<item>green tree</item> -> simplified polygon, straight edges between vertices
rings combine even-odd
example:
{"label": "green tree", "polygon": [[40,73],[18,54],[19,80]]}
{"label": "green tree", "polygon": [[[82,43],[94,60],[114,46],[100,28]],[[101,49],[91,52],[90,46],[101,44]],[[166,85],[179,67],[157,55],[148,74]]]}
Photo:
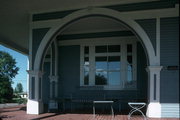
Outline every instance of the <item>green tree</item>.
{"label": "green tree", "polygon": [[23,91],[23,87],[21,83],[18,83],[15,88],[15,93],[22,93]]}
{"label": "green tree", "polygon": [[13,83],[12,80],[18,73],[19,68],[16,66],[16,62],[10,54],[6,52],[0,51],[0,103],[7,102],[11,101],[12,99],[13,93],[13,89],[11,85]]}

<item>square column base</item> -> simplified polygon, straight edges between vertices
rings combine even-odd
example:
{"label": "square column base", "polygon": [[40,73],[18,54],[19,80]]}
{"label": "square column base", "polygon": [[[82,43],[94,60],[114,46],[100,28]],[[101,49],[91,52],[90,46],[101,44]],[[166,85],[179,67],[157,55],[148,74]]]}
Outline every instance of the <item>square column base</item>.
{"label": "square column base", "polygon": [[151,104],[150,102],[147,108],[147,114],[146,112],[147,117],[156,118],[161,118],[161,104],[158,102],[152,102]]}
{"label": "square column base", "polygon": [[27,106],[27,114],[38,114],[36,115],[43,113],[43,103],[38,101],[28,99]]}

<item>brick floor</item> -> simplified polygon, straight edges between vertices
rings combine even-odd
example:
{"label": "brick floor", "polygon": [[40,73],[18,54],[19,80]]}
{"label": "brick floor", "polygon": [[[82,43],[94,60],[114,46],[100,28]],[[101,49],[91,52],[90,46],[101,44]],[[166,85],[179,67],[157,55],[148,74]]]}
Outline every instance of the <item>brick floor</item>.
{"label": "brick floor", "polygon": [[[94,119],[92,114],[85,114],[61,113],[48,113],[37,115],[30,115],[26,114],[26,106],[17,106],[19,107],[15,107],[0,109],[0,120],[128,120],[127,115],[115,115],[115,116],[113,119],[111,115],[96,115],[96,116]],[[133,120],[143,120],[143,117],[138,116],[134,116],[130,119]],[[178,119],[173,118],[171,119],[158,119],[148,118],[148,120],[180,120]]]}

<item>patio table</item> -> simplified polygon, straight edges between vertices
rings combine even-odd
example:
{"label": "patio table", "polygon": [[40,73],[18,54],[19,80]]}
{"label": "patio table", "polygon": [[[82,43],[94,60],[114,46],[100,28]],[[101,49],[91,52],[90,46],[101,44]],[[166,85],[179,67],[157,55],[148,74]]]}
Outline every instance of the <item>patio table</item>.
{"label": "patio table", "polygon": [[112,117],[114,117],[114,113],[112,105],[114,102],[115,101],[93,101],[93,115],[95,119],[95,104],[111,104],[111,111]]}

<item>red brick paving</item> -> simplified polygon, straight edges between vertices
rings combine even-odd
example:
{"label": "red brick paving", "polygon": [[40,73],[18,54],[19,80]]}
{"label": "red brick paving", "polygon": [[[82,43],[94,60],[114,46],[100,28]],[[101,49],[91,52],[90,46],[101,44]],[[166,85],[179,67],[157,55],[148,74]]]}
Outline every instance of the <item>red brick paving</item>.
{"label": "red brick paving", "polygon": [[[30,115],[26,114],[25,107],[26,106],[21,106],[17,107],[9,108],[0,109],[0,120],[124,120],[128,120],[127,115],[115,115],[114,119],[112,119],[112,116],[110,115],[96,115],[96,116],[94,119],[92,114],[73,114],[67,113],[69,114],[52,113],[48,113],[37,115]],[[169,119],[166,119],[148,118],[148,120],[180,120],[176,118]],[[143,120],[143,117],[138,116],[134,116],[130,119],[133,120]]]}

